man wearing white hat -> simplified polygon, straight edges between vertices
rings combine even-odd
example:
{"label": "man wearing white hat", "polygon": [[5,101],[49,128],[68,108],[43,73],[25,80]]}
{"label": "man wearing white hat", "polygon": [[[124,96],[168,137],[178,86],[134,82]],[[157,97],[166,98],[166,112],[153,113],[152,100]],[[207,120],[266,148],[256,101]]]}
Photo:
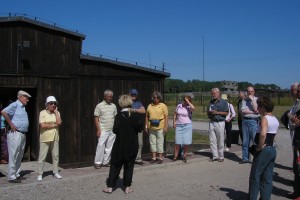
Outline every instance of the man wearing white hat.
{"label": "man wearing white hat", "polygon": [[8,181],[11,183],[20,183],[27,178],[20,176],[20,170],[21,162],[23,157],[26,141],[26,133],[28,130],[29,122],[27,113],[25,107],[29,101],[29,97],[31,97],[27,92],[20,90],[18,93],[16,101],[12,103],[4,109],[3,109],[1,113],[9,125],[10,129],[7,135],[7,142],[9,155],[8,174],[7,172]]}

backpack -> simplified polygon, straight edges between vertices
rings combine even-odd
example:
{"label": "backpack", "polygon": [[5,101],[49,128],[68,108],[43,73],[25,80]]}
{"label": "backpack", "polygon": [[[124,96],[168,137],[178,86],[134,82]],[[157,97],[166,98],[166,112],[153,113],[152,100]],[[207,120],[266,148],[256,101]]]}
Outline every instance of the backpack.
{"label": "backpack", "polygon": [[280,119],[280,122],[284,125],[286,129],[289,129],[289,120],[288,113],[291,111],[289,110],[288,110],[284,112]]}

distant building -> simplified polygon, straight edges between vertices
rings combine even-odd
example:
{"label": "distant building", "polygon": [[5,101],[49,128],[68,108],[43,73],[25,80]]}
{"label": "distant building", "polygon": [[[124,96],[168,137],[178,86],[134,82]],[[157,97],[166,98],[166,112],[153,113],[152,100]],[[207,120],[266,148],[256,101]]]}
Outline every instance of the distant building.
{"label": "distant building", "polygon": [[223,80],[221,84],[223,85],[220,87],[226,91],[223,92],[228,93],[236,93],[238,89],[238,82],[236,81],[229,81]]}

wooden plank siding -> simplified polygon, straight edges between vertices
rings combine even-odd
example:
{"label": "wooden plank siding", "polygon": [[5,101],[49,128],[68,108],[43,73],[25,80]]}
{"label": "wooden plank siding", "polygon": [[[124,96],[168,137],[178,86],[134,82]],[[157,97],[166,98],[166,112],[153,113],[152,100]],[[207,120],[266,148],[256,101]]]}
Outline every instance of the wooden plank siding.
{"label": "wooden plank siding", "polygon": [[[37,160],[39,151],[39,112],[45,108],[45,100],[47,96],[52,95],[56,97],[58,101],[58,109],[61,113],[62,125],[59,130],[60,134],[60,167],[72,167],[85,166],[93,164],[97,142],[95,131],[94,118],[94,110],[97,104],[103,100],[103,92],[107,89],[111,89],[114,93],[114,97],[113,102],[117,105],[119,95],[123,94],[127,94],[130,88],[136,88],[139,92],[139,98],[143,103],[145,107],[151,102],[150,98],[153,91],[157,90],[164,93],[164,79],[170,75],[169,73],[108,59],[98,58],[81,54],[82,42],[86,36],[80,34],[26,18],[0,18],[0,98],[1,102],[7,102],[9,99],[15,101],[17,92],[22,89],[32,95],[26,109],[29,115],[30,124],[27,141],[27,150],[32,160]],[[17,59],[18,45],[24,41],[30,41],[30,47],[20,50],[20,58],[19,69],[17,73]],[[146,143],[147,151],[150,151]]]}

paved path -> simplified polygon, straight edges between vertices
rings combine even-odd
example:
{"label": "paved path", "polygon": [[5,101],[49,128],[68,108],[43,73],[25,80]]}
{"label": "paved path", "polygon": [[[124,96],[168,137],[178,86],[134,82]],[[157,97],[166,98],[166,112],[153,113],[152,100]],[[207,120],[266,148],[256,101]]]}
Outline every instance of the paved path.
{"label": "paved path", "polygon": [[[248,180],[251,164],[238,165],[241,155],[241,146],[234,145],[229,153],[225,153],[225,161],[222,163],[214,162],[212,163],[208,162],[209,150],[201,150],[190,157],[186,165],[182,161],[172,162],[166,158],[162,165],[154,164],[155,165],[136,166],[133,181],[133,193],[125,195],[121,188],[121,179],[118,183],[118,187],[111,195],[102,193],[101,189],[105,187],[105,183],[108,173],[108,168],[103,168],[96,170],[92,167],[72,169],[61,169],[62,180],[54,179],[51,175],[51,164],[46,165],[47,176],[40,182],[36,181],[37,173],[37,162],[32,162],[22,163],[23,172],[27,179],[20,184],[11,184],[7,183],[6,177],[0,177],[0,199],[88,199],[154,199],[162,200],[169,199],[193,199],[202,200],[231,199],[242,200],[247,198]],[[291,184],[293,177],[291,170],[292,159],[291,144],[288,130],[281,128],[277,137],[277,150],[278,154],[274,171],[274,186],[272,200],[285,199],[284,197],[287,193],[292,191]],[[6,166],[0,164],[0,172],[6,174]],[[194,123],[194,126],[205,127],[206,122],[199,122],[199,124]]]}

